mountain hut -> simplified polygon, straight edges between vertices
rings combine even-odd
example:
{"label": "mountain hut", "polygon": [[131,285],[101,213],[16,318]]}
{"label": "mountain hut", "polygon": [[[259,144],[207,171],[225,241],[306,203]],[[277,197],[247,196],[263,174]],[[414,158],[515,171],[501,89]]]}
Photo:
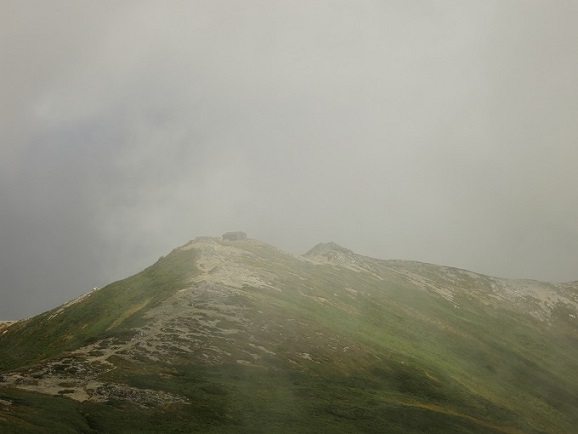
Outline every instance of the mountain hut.
{"label": "mountain hut", "polygon": [[228,232],[222,235],[222,239],[225,240],[229,241],[246,240],[248,235],[244,232],[238,231],[236,232]]}

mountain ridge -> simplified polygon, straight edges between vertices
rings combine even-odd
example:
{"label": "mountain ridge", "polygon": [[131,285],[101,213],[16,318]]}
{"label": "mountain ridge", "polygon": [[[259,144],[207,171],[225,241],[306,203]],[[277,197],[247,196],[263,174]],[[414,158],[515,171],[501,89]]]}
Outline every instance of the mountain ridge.
{"label": "mountain ridge", "polygon": [[[286,252],[280,250],[275,247],[254,239],[247,239],[248,242],[260,244],[276,249],[285,254],[294,256],[298,258],[305,258],[323,263],[332,263],[335,265],[347,265],[352,266],[355,262],[352,258],[366,258],[372,260],[377,260],[386,262],[392,265],[405,265],[431,267],[448,270],[454,270],[459,273],[470,274],[474,276],[487,278],[505,283],[518,284],[522,285],[538,284],[563,289],[578,290],[578,280],[561,282],[555,282],[536,279],[524,278],[511,278],[497,277],[462,268],[437,264],[428,262],[402,259],[379,259],[364,255],[357,254],[352,250],[342,246],[332,241],[319,243],[302,255],[296,255]],[[197,243],[209,241],[223,241],[220,237],[200,236],[173,250],[173,252],[181,249],[188,250]],[[62,305],[55,308],[59,310],[65,308],[69,305],[80,301],[99,288],[93,288],[92,290],[66,302]],[[0,320],[0,333],[6,328],[16,323],[30,319],[31,318],[24,318],[15,320]],[[578,302],[578,299],[568,298],[573,302]],[[235,243],[238,241],[224,241],[227,243]],[[165,256],[161,256],[160,260]],[[348,261],[353,262],[348,264]]]}
{"label": "mountain ridge", "polygon": [[[252,414],[258,421],[284,425],[285,432],[305,432],[315,425],[336,432],[379,432],[384,423],[394,432],[423,432],[439,423],[441,432],[571,432],[578,403],[578,336],[578,290],[575,285],[501,279],[459,269],[411,261],[377,259],[360,255],[334,243],[320,243],[304,255],[293,255],[256,240],[225,241],[214,237],[199,237],[177,248],[140,273],[90,292],[44,314],[0,328],[0,400],[15,403],[14,394],[25,393],[30,402],[49,396],[67,397],[63,405],[73,402],[104,414],[141,413],[146,409],[164,408],[196,427],[221,432],[251,431],[245,414]],[[14,405],[0,406],[0,428],[15,427]],[[188,413],[212,416],[202,422],[189,419]],[[313,425],[301,425],[294,417],[295,413]],[[116,432],[101,420],[102,432]],[[246,402],[257,391],[262,400]],[[2,426],[2,416],[11,423]]]}

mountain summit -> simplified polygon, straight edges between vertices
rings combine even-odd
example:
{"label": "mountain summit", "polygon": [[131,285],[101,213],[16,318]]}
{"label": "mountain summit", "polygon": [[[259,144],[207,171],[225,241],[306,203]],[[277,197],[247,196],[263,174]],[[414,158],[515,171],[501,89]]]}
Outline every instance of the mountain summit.
{"label": "mountain summit", "polygon": [[367,432],[384,433],[572,433],[578,423],[578,285],[500,279],[455,268],[408,261],[382,260],[359,255],[334,243],[319,244],[302,256],[288,254],[257,240],[200,237],[178,248],[138,274],[90,292],[67,304],[27,320],[0,324],[0,431],[4,433],[43,432],[181,432],[248,433]]}

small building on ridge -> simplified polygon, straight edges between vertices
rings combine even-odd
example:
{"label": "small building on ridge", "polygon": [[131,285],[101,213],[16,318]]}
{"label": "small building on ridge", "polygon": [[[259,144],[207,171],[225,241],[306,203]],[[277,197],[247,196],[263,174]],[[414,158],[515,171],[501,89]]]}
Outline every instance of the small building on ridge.
{"label": "small building on ridge", "polygon": [[248,235],[244,232],[238,231],[236,232],[228,232],[223,234],[222,237],[223,240],[232,241],[242,240],[246,240]]}

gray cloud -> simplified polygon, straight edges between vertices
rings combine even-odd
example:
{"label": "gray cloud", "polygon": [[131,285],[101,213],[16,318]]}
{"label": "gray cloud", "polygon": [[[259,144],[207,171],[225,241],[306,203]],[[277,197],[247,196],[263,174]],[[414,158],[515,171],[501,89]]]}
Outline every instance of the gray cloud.
{"label": "gray cloud", "polygon": [[495,275],[559,281],[577,279],[575,267],[578,257],[576,148],[578,93],[578,30],[575,25],[578,8],[572,1],[461,2],[382,1],[259,2],[200,1],[190,2],[74,2],[61,0],[49,3],[10,1],[0,19],[0,97],[0,203],[0,317],[8,319],[35,314],[81,294],[88,289],[134,273],[192,237],[240,229],[254,237],[294,252],[304,252],[317,242],[333,240],[361,253],[384,258],[405,258],[457,266]]}

